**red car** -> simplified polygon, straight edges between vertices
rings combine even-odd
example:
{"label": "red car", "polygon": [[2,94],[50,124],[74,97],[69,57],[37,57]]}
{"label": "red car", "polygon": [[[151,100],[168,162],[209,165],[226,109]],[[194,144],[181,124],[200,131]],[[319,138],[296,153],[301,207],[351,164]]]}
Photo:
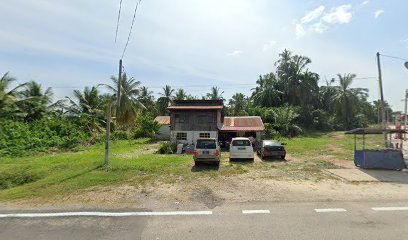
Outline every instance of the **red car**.
{"label": "red car", "polygon": [[282,143],[279,142],[274,140],[263,140],[260,144],[259,148],[257,150],[257,154],[261,156],[262,159],[269,157],[278,157],[283,160],[286,156],[286,151]]}

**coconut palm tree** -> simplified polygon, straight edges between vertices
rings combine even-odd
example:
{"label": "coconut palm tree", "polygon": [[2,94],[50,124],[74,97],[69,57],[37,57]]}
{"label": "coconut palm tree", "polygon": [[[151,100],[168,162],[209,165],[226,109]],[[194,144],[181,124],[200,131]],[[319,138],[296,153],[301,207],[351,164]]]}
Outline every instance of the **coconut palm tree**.
{"label": "coconut palm tree", "polygon": [[68,113],[79,118],[79,120],[84,127],[94,136],[99,132],[103,131],[105,106],[101,95],[96,87],[88,88],[90,87],[86,87],[82,93],[80,90],[74,90],[73,93],[75,99],[74,100],[68,97],[66,97],[69,101],[69,105],[67,109]]}
{"label": "coconut palm tree", "polygon": [[127,128],[134,126],[137,114],[141,109],[145,109],[145,107],[139,100],[140,90],[139,86],[141,81],[137,81],[133,78],[128,78],[125,72],[121,77],[120,92],[120,97],[119,101],[117,100],[118,92],[117,88],[118,84],[118,79],[114,76],[110,77],[114,85],[112,86],[105,84],[100,84],[107,87],[111,92],[115,100],[116,106],[116,120],[119,126]]}
{"label": "coconut palm tree", "polygon": [[157,110],[156,111],[155,104],[155,100],[153,95],[153,91],[150,91],[148,87],[144,86],[143,85],[140,89],[140,91],[138,99],[140,103],[144,106],[145,106],[145,112],[152,113],[150,114],[155,114]]}
{"label": "coconut palm tree", "polygon": [[340,84],[339,86],[335,86],[335,92],[333,96],[332,101],[335,106],[336,111],[336,115],[342,122],[346,128],[348,128],[353,125],[353,120],[355,115],[358,110],[359,102],[362,98],[367,98],[368,94],[368,89],[364,88],[351,88],[352,83],[356,75],[348,73],[343,75],[339,74],[337,75],[339,80]]}
{"label": "coconut palm tree", "polygon": [[44,92],[40,84],[34,81],[31,81],[26,83],[23,89],[19,94],[22,99],[25,99],[17,104],[22,111],[26,113],[25,120],[29,121],[42,118],[48,111],[52,100],[53,93],[51,88],[47,88]]}
{"label": "coconut palm tree", "polygon": [[258,84],[258,86],[251,90],[254,90],[252,97],[254,104],[263,107],[270,107],[279,106],[281,102],[281,98],[283,94],[283,92],[279,90],[278,89],[277,87],[279,83],[274,73],[270,73],[263,76],[260,76],[256,83]]}
{"label": "coconut palm tree", "polygon": [[179,88],[175,93],[174,101],[175,100],[185,100],[189,97],[188,96],[185,90],[181,88]]}
{"label": "coconut palm tree", "polygon": [[166,85],[163,89],[162,88],[163,92],[158,94],[162,95],[161,96],[158,100],[159,111],[161,115],[168,115],[168,111],[167,108],[171,103],[174,99],[174,94],[175,90],[170,87],[172,86]]}
{"label": "coconut palm tree", "polygon": [[223,93],[224,95],[224,91],[221,92],[219,87],[213,86],[211,89],[210,93],[208,93],[206,94],[206,98],[209,100],[223,100],[223,101],[225,100],[222,95]]}
{"label": "coconut palm tree", "polygon": [[248,98],[242,93],[235,93],[229,101],[229,105],[230,113],[234,116],[240,116],[247,115],[246,109],[248,104]]}
{"label": "coconut palm tree", "polygon": [[19,90],[20,90],[27,84],[20,84],[13,88],[11,88],[11,84],[16,80],[15,78],[9,75],[9,72],[6,72],[0,79],[0,118],[5,117],[17,117],[22,115],[20,110],[16,104],[22,100],[18,98],[19,94]]}

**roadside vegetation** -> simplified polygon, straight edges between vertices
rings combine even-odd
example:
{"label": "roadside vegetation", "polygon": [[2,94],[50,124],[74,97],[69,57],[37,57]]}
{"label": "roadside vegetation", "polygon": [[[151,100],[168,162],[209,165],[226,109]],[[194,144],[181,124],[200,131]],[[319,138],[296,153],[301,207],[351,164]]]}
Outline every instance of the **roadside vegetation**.
{"label": "roadside vegetation", "polygon": [[[111,124],[112,140],[126,140],[142,138],[154,138],[159,128],[158,124],[153,120],[156,115],[168,115],[167,106],[175,100],[196,99],[223,99],[226,105],[225,112],[226,116],[258,115],[262,117],[266,127],[267,138],[293,137],[301,135],[308,131],[346,130],[357,127],[364,127],[382,120],[378,115],[378,102],[368,103],[368,89],[352,87],[356,75],[350,73],[340,74],[331,80],[323,79],[309,68],[312,62],[310,58],[284,50],[279,56],[273,71],[259,76],[250,96],[238,92],[229,99],[224,99],[222,89],[216,86],[201,96],[192,96],[184,88],[174,89],[169,85],[164,86],[156,100],[150,89],[135,79],[124,74],[121,83],[121,97],[117,99],[117,80],[114,76],[108,81],[73,92],[73,97],[53,102],[53,92],[51,88],[45,88],[35,81],[17,84],[17,80],[9,73],[5,73],[0,79],[0,157],[25,156],[35,153],[46,153],[64,151],[74,151],[82,147],[102,143],[104,139],[106,122],[106,113],[109,105],[112,105],[112,113],[115,117]],[[387,103],[386,112],[393,113]],[[172,152],[166,149],[162,152]]]}
{"label": "roadside vegetation", "polygon": [[267,172],[274,169],[281,171],[289,178],[301,179],[314,178],[322,175],[321,170],[327,168],[338,168],[334,163],[337,160],[351,160],[353,148],[351,138],[341,132],[315,133],[283,140],[287,143],[286,147],[289,154],[288,161],[281,161],[272,159],[252,162],[237,162],[229,163],[228,158],[228,152],[223,152],[220,168],[211,165],[195,166],[191,155],[156,154],[162,143],[154,143],[147,138],[135,140],[119,140],[112,142],[110,164],[102,167],[104,144],[98,143],[84,148],[75,152],[43,153],[32,156],[14,157],[3,157],[0,161],[0,201],[35,198],[48,198],[95,191],[103,187],[112,187],[126,185],[138,187],[148,184],[156,184],[180,182],[186,183],[203,178],[226,178],[225,182],[230,177],[242,174],[253,176],[260,172]]}

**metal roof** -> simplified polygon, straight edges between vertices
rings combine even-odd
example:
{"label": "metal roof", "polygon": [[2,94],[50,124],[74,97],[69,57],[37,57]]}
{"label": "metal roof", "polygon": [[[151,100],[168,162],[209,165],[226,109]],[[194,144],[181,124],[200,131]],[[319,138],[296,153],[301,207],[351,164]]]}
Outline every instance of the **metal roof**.
{"label": "metal roof", "polygon": [[406,133],[406,131],[405,130],[391,129],[384,129],[366,128],[358,128],[345,132],[345,134],[383,134],[384,132],[388,134],[399,133]]}
{"label": "metal roof", "polygon": [[224,120],[224,125],[219,129],[222,131],[264,131],[265,129],[262,119],[258,116],[242,116],[238,117],[225,117]]}
{"label": "metal roof", "polygon": [[158,116],[155,118],[155,122],[156,121],[161,125],[170,125],[170,116]]}
{"label": "metal roof", "polygon": [[214,110],[223,109],[223,106],[221,105],[217,105],[219,106],[170,106],[166,109],[173,110]]}

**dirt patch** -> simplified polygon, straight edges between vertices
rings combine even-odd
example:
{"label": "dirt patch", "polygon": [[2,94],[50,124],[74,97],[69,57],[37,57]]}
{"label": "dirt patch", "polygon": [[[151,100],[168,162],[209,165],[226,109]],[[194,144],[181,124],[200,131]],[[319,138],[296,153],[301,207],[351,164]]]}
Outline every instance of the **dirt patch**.
{"label": "dirt patch", "polygon": [[213,190],[205,186],[203,186],[199,188],[194,190],[192,195],[190,199],[193,201],[195,201],[203,203],[207,208],[212,209],[213,209],[218,206],[222,205],[225,200],[214,194]]}

